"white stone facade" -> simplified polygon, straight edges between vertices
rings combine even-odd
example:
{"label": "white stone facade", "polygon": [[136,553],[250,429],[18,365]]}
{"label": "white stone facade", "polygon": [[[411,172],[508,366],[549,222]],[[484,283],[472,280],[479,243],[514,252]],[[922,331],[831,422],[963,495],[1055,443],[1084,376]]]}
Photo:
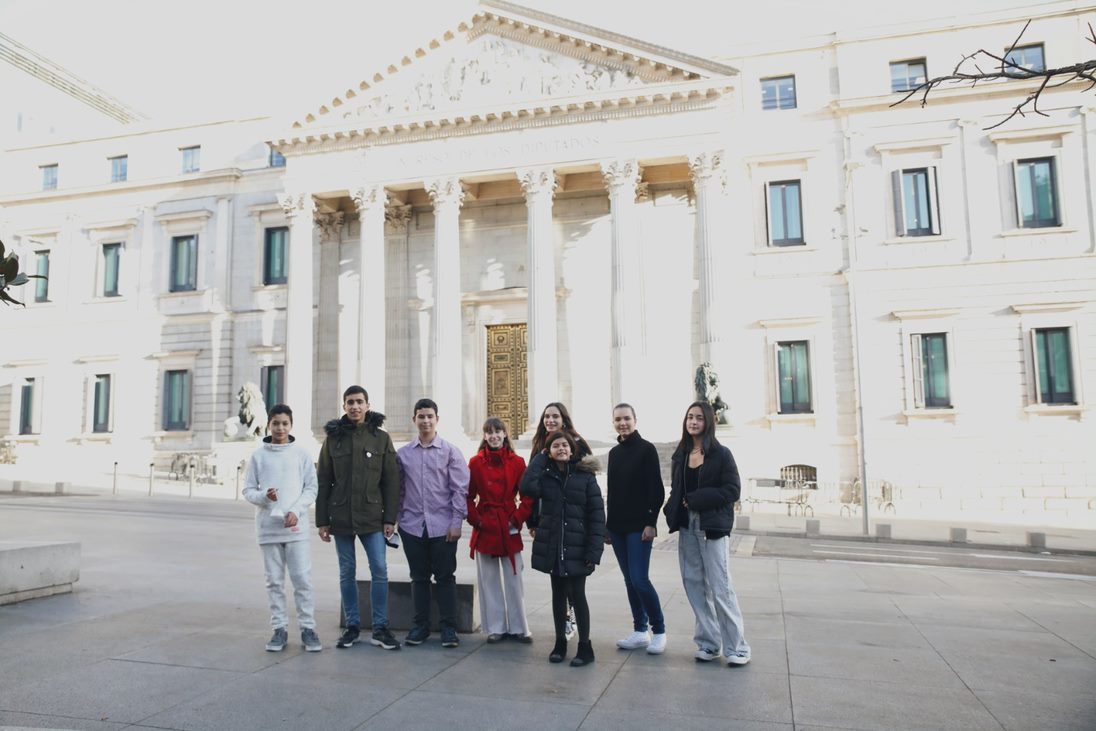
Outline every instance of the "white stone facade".
{"label": "white stone facade", "polygon": [[[35,303],[32,285],[23,289],[28,309],[0,317],[0,431],[16,442],[21,464],[79,464],[98,471],[117,458],[138,466],[176,451],[215,451],[240,383],[262,379],[262,367],[284,366],[284,397],[296,411],[299,434],[338,414],[342,387],[361,381],[397,436],[410,430],[410,406],[421,395],[437,399],[446,429],[474,436],[487,411],[487,326],[519,322],[528,325],[528,417],[533,421],[547,401],[565,401],[584,436],[608,441],[612,403],[632,402],[648,439],[675,441],[699,363],[711,361],[730,409],[721,436],[736,453],[746,478],[776,478],[787,465],[809,465],[826,485],[866,478],[896,486],[904,515],[966,514],[1038,522],[1078,522],[1096,515],[1091,399],[1096,397],[1096,192],[1096,99],[1073,85],[1046,91],[1041,107],[1049,116],[1030,116],[989,131],[1032,86],[1023,80],[935,91],[930,105],[891,107],[890,64],[924,58],[929,75],[944,73],[962,52],[1009,43],[1026,17],[1012,13],[849,36],[837,34],[713,62],[498,3],[284,129],[262,119],[132,134],[3,152],[0,237],[20,251],[29,270],[36,251],[50,251],[49,302]],[[1042,45],[1048,68],[1084,57],[1082,13],[1066,3],[1039,7],[1025,38]],[[1017,221],[1017,177],[1034,166],[1052,173],[1056,221],[1033,228]],[[1071,382],[1068,402],[1050,403],[1039,387],[1037,356],[1049,336],[1066,338],[1068,361],[1050,366]],[[197,265],[193,290],[169,292],[173,239],[197,235]],[[920,344],[927,337],[946,346],[946,395],[928,405]],[[164,428],[165,373],[190,373],[187,428]],[[288,283],[263,285],[265,230],[288,228]],[[905,176],[928,183],[931,230],[906,232]],[[804,353],[810,394],[780,395],[777,368]],[[119,297],[102,296],[103,244],[122,243]],[[794,108],[762,109],[762,87],[794,75]],[[94,429],[95,376],[112,375],[109,429]],[[771,195],[801,204],[797,231],[776,220]],[[125,153],[130,161],[128,182],[108,183],[108,158]],[[201,146],[199,171],[181,173],[181,148]],[[58,190],[40,192],[40,165],[56,163]],[[35,379],[31,420],[23,418],[26,379]],[[271,167],[267,143],[286,156],[286,167]]]}

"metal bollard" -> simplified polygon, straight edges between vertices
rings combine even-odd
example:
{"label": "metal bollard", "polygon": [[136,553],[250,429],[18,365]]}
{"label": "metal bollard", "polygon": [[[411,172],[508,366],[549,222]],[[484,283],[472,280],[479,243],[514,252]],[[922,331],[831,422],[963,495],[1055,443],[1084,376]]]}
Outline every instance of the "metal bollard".
{"label": "metal bollard", "polygon": [[240,498],[240,480],[242,468],[242,463],[239,463],[236,468],[235,493],[235,499],[237,502]]}
{"label": "metal bollard", "polygon": [[193,492],[196,468],[196,461],[193,457],[189,462],[189,467],[188,498],[192,498]]}
{"label": "metal bollard", "polygon": [[153,491],[153,477],[154,463],[149,463],[149,475],[148,496],[152,497]]}
{"label": "metal bollard", "polygon": [[116,495],[117,493],[118,465],[118,461],[114,461],[113,466],[113,476],[112,495]]}

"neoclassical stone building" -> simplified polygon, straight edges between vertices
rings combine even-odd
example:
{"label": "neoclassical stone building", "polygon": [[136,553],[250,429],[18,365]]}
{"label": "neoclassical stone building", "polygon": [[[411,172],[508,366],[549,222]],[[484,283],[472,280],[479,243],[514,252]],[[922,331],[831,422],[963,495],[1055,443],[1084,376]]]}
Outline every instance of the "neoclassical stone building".
{"label": "neoclassical stone building", "polygon": [[26,287],[27,311],[3,313],[0,333],[21,345],[0,357],[0,424],[26,462],[163,459],[175,451],[217,451],[240,384],[250,380],[295,408],[299,435],[338,414],[342,387],[361,382],[397,437],[410,432],[410,405],[425,394],[439,402],[443,432],[475,436],[485,416],[498,415],[524,434],[549,400],[565,401],[584,435],[608,441],[612,404],[632,402],[648,439],[675,441],[699,364],[710,362],[729,408],[721,432],[750,478],[777,478],[792,469],[828,485],[865,477],[897,486],[907,514],[959,511],[1043,521],[1083,520],[1095,514],[1096,469],[1087,455],[1096,435],[1084,389],[1096,389],[1096,234],[1092,172],[1096,161],[1096,99],[1074,84],[1046,91],[1038,115],[993,128],[1033,84],[1021,79],[935,91],[929,105],[892,106],[896,90],[946,71],[964,51],[1008,45],[1022,21],[1034,15],[1016,62],[1053,68],[1084,56],[1084,14],[1071,3],[861,33],[829,35],[701,58],[505,3],[485,2],[473,18],[327,98],[290,125],[264,119],[137,132],[5,151],[0,234],[51,276],[44,297]]}

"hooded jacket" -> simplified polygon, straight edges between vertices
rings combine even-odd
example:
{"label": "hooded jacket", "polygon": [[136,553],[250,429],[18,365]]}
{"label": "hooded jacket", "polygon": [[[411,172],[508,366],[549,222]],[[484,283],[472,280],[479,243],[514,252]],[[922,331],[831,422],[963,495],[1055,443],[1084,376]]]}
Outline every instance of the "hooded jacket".
{"label": "hooded jacket", "polygon": [[[467,520],[473,527],[470,543],[470,554],[473,558],[476,552],[495,557],[510,556],[512,566],[516,566],[512,557],[523,550],[520,528],[532,511],[533,499],[529,497],[519,497],[519,485],[526,466],[524,460],[510,449],[504,446],[498,450],[482,449],[469,461],[470,481],[467,501],[468,513]],[[512,534],[511,527],[516,528],[518,532]]]}
{"label": "hooded jacket", "polygon": [[573,460],[561,471],[546,454],[537,454],[532,460],[522,479],[520,491],[522,496],[541,501],[541,514],[532,549],[531,565],[536,570],[561,576],[584,576],[592,573],[594,565],[599,564],[604,548],[605,524],[604,500],[595,476],[599,464],[595,458],[590,457]]}
{"label": "hooded jacket", "polygon": [[336,535],[359,534],[381,531],[384,524],[395,524],[400,494],[400,475],[394,447],[390,437],[381,427],[386,417],[381,412],[369,411],[360,425],[353,424],[347,416],[327,422],[324,428],[327,436],[320,450],[318,465],[318,497],[316,505],[316,527],[327,527]]}
{"label": "hooded jacket", "polygon": [[[267,436],[260,447],[253,452],[248,462],[242,494],[245,499],[256,506],[256,531],[259,545],[308,540],[309,506],[315,501],[317,494],[316,471],[309,454],[295,443],[294,437],[290,435],[288,444],[274,444],[271,436]],[[297,525],[291,528],[284,527],[284,515],[293,512],[298,518]],[[268,500],[266,493],[269,488],[277,488],[278,502]],[[274,507],[280,508],[281,516],[275,517]]]}

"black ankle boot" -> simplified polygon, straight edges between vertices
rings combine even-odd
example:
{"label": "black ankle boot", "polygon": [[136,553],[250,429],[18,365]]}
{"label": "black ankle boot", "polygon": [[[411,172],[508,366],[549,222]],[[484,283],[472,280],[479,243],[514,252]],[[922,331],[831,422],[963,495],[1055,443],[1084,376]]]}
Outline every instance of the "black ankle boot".
{"label": "black ankle boot", "polygon": [[554,663],[560,663],[565,659],[567,652],[567,642],[565,638],[561,637],[557,637],[555,644],[549,656],[549,662]]}
{"label": "black ankle boot", "polygon": [[574,667],[582,666],[593,663],[595,660],[594,652],[590,641],[579,641],[577,651],[575,656],[571,661],[570,665]]}

